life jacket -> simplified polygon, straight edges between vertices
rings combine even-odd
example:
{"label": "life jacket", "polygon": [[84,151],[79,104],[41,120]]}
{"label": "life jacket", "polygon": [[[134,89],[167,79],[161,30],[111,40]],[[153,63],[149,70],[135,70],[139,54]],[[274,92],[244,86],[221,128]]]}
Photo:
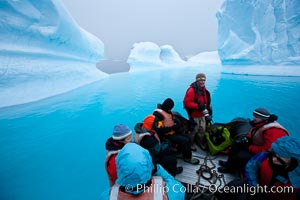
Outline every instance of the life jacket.
{"label": "life jacket", "polygon": [[143,123],[137,123],[135,127],[134,141],[138,144],[141,142],[144,136],[149,136],[153,135],[160,144],[160,139],[155,130],[152,129],[152,126],[154,122],[155,116],[153,114],[149,114],[151,115],[148,115],[144,118]]}
{"label": "life jacket", "polygon": [[150,130],[149,132],[147,129],[142,128],[143,123],[138,123],[136,124],[134,130],[135,128],[134,138],[134,142],[140,145],[141,142],[145,135],[146,136],[151,136]]}
{"label": "life jacket", "polygon": [[171,127],[175,125],[174,123],[173,116],[172,114],[168,113],[165,111],[161,109],[155,109],[155,111],[159,112],[162,116],[163,114],[163,126],[166,127]]}
{"label": "life jacket", "polygon": [[153,176],[152,179],[152,183],[150,187],[140,194],[138,195],[132,195],[132,194],[120,191],[120,185],[116,184],[111,188],[110,196],[110,200],[132,200],[130,199],[137,200],[168,200],[168,198],[165,189],[164,191],[165,186],[165,182],[163,181],[162,177],[158,176]]}
{"label": "life jacket", "polygon": [[141,142],[145,135],[146,136],[151,136],[151,133],[147,132],[141,133],[136,133],[135,131],[134,138],[134,142],[140,145]]}
{"label": "life jacket", "polygon": [[105,166],[105,167],[108,177],[110,186],[114,185],[114,183],[109,174],[108,171],[107,167],[108,163],[109,160],[112,155],[117,154],[118,154],[120,150],[108,151],[107,149],[106,153]]}
{"label": "life jacket", "polygon": [[[163,124],[161,125],[164,127],[173,127],[175,125],[173,117],[173,115],[161,109],[158,108],[154,110],[158,112],[163,116],[164,119],[162,121]],[[173,130],[165,134],[167,135],[171,135],[175,134],[175,131]]]}
{"label": "life jacket", "polygon": [[261,146],[264,144],[264,131],[266,131],[268,129],[272,128],[276,128],[281,129],[285,131],[287,135],[289,135],[288,131],[282,126],[277,122],[275,120],[274,122],[266,124],[253,133],[252,134],[252,142],[254,145]]}

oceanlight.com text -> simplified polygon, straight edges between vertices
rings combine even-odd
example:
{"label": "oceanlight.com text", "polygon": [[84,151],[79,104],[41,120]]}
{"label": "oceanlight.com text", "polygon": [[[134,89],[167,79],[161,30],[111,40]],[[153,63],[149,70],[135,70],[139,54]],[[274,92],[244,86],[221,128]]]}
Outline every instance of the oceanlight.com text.
{"label": "oceanlight.com text", "polygon": [[220,193],[246,193],[252,195],[258,194],[261,193],[284,193],[289,194],[287,193],[292,193],[294,192],[294,188],[291,186],[274,186],[270,187],[257,185],[255,186],[250,186],[247,184],[242,185],[244,186],[225,186],[222,188],[219,187],[213,184],[209,186],[209,191],[213,193],[217,192]]}

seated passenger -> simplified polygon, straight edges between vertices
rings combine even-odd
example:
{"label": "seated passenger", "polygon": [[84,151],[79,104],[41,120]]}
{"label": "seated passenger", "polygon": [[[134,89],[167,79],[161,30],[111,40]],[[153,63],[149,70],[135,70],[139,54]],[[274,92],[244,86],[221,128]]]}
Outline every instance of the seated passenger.
{"label": "seated passenger", "polygon": [[170,151],[170,146],[168,142],[164,139],[160,139],[157,134],[152,128],[155,116],[153,115],[149,115],[147,116],[146,116],[142,123],[137,123],[135,127],[134,141],[138,144],[139,144],[143,147],[148,150],[152,158],[153,162],[154,165],[159,164],[161,164],[164,168],[169,173],[173,176],[182,172],[184,168],[180,167],[176,167],[177,163],[176,157]]}
{"label": "seated passenger", "polygon": [[156,108],[153,114],[155,117],[152,129],[157,132],[160,138],[165,138],[172,142],[174,144],[178,145],[178,150],[182,153],[184,161],[193,164],[199,164],[199,160],[195,158],[192,158],[191,142],[189,137],[179,132],[180,128],[180,124],[175,124],[173,115],[171,111],[174,106],[174,102],[171,98],[167,98],[161,105],[159,104],[157,110]]}
{"label": "seated passenger", "polygon": [[115,159],[120,150],[122,149],[124,145],[130,142],[132,142],[132,132],[128,126],[121,124],[119,124],[114,127],[112,135],[106,142],[106,156],[105,165],[106,171],[108,175],[110,186],[112,186],[115,182],[117,178],[116,164],[116,160]]}
{"label": "seated passenger", "polygon": [[263,108],[258,108],[253,111],[253,120],[250,122],[252,127],[250,132],[247,136],[246,141],[248,142],[239,143],[235,141],[233,144],[229,153],[228,159],[225,163],[224,161],[219,161],[219,164],[223,166],[218,168],[218,171],[222,173],[232,173],[238,170],[243,169],[249,159],[253,156],[261,152],[264,152],[270,149],[272,144],[279,138],[285,136],[289,135],[286,129],[283,127],[276,121],[279,118],[275,115],[270,113],[267,109]]}
{"label": "seated passenger", "polygon": [[[272,186],[274,192],[268,193],[264,193],[264,199],[281,199],[279,200],[286,199],[293,200],[300,199],[300,139],[286,136],[280,138],[272,144],[272,149],[267,152],[263,152],[257,155],[250,159],[245,168],[245,172],[247,183],[248,181],[249,186],[266,186],[270,192]],[[282,192],[284,185],[285,186],[292,186],[294,191],[287,192]],[[274,187],[281,187],[279,190],[274,189]],[[282,191],[280,192],[275,192],[277,191]]]}
{"label": "seated passenger", "polygon": [[[122,200],[124,199],[128,200],[133,199],[137,200],[139,199],[143,200],[146,199],[152,200],[156,199],[183,200],[185,196],[184,189],[183,185],[175,179],[163,169],[161,165],[154,166],[149,152],[140,146],[134,143],[127,143],[119,153],[116,159],[117,164],[117,168],[118,178],[115,185],[111,188],[109,196],[110,196],[110,199]],[[101,200],[102,199],[108,200],[109,198],[107,192],[103,192]]]}

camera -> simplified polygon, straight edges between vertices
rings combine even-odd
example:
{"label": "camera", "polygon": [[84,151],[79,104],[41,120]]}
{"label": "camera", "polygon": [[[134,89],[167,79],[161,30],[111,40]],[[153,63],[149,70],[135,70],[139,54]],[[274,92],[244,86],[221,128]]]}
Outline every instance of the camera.
{"label": "camera", "polygon": [[207,109],[205,109],[204,108],[203,113],[205,117],[209,116],[209,113]]}
{"label": "camera", "polygon": [[203,112],[204,116],[206,121],[209,122],[213,119],[212,118],[210,115],[208,110],[206,109],[204,109]]}
{"label": "camera", "polygon": [[238,144],[245,144],[249,142],[247,137],[243,136],[239,137],[234,141]]}

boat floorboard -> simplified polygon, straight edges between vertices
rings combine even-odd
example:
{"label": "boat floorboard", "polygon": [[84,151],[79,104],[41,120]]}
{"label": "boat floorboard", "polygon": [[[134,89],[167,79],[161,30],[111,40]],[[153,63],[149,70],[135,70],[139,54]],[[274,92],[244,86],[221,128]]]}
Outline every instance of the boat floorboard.
{"label": "boat floorboard", "polygon": [[[204,151],[197,147],[197,151],[193,152],[193,157],[200,159],[200,163],[196,165],[193,165],[189,163],[185,162],[181,159],[177,159],[178,163],[177,166],[182,166],[183,168],[183,172],[179,174],[177,174],[175,178],[179,181],[186,184],[195,185],[200,185],[206,187],[208,187],[214,184],[219,187],[223,188],[225,184],[238,177],[238,174],[223,174],[218,172],[217,169],[219,166],[218,161],[221,160],[227,161],[227,155],[224,154],[212,155]],[[210,179],[210,174],[204,170],[202,170],[202,176],[198,177],[197,170],[205,163],[207,165],[203,165],[209,167],[208,171],[212,172],[216,172],[215,173]],[[208,180],[204,179],[205,176]],[[205,161],[207,158],[206,162]],[[215,177],[220,177],[218,178]]]}

